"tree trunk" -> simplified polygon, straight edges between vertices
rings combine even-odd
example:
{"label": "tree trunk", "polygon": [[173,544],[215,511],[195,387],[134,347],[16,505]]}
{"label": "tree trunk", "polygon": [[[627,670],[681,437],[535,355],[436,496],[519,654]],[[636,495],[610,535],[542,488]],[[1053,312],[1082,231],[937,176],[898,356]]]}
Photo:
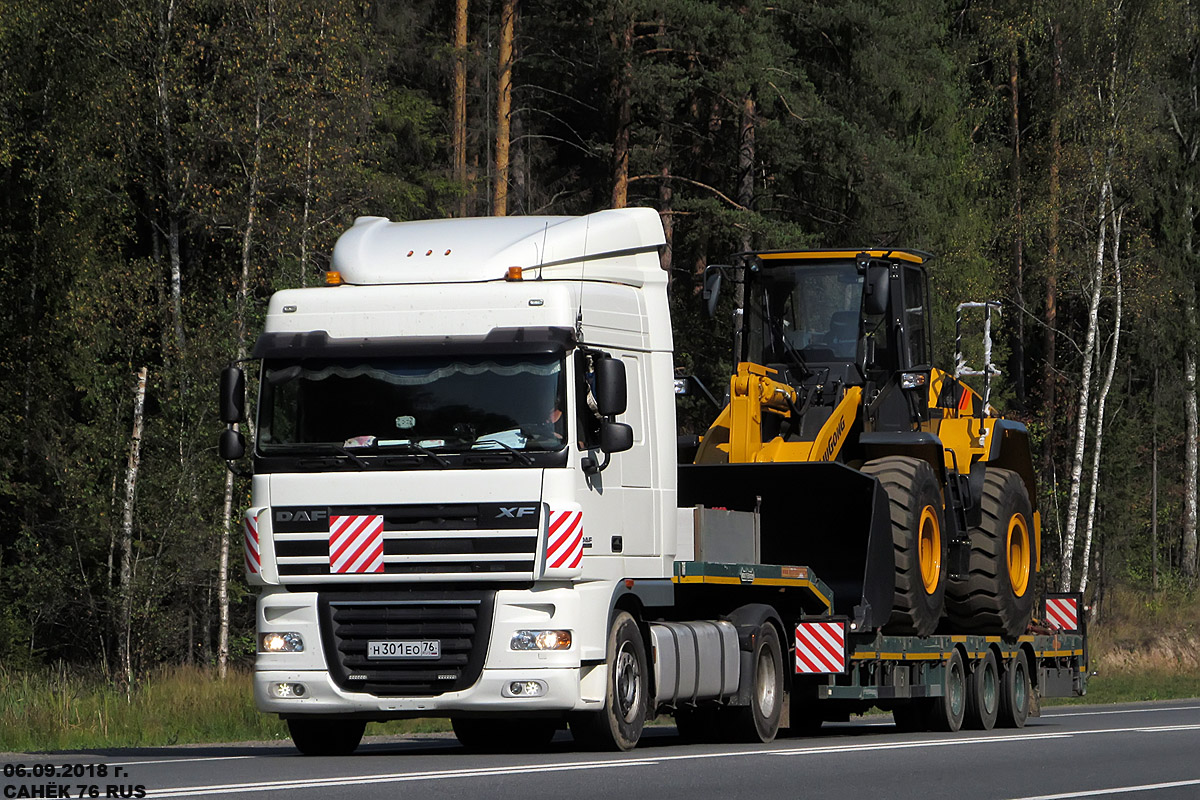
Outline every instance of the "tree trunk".
{"label": "tree trunk", "polygon": [[1019,110],[1019,45],[1014,41],[1010,52],[1009,77],[1010,99],[1010,130],[1012,145],[1010,168],[1010,178],[1013,194],[1013,213],[1014,225],[1012,249],[1016,301],[1021,313],[1017,313],[1017,327],[1012,356],[1014,388],[1017,402],[1023,404],[1025,400],[1024,310],[1023,285],[1024,276],[1023,251],[1023,223]]}
{"label": "tree trunk", "polygon": [[118,633],[120,668],[125,691],[127,695],[131,692],[133,683],[132,644],[132,619],[133,581],[132,568],[133,520],[138,472],[140,465],[140,448],[143,431],[145,398],[149,368],[143,365],[138,372],[134,395],[134,409],[131,440],[124,485],[125,489],[119,547],[119,580],[120,616],[118,620]]}
{"label": "tree trunk", "polygon": [[613,208],[623,208],[627,206],[628,196],[629,158],[631,118],[633,21],[631,17],[624,20],[619,20],[620,30],[613,30],[612,43],[618,55],[620,66],[614,80],[613,91],[616,108],[616,127],[613,151],[613,186],[611,202]]}
{"label": "tree trunk", "polygon": [[452,152],[454,180],[459,184],[460,197],[458,204],[458,216],[467,216],[467,157],[466,153],[467,69],[466,64],[468,29],[468,0],[456,0],[455,7],[454,42],[454,80],[453,93]]}
{"label": "tree trunk", "polygon": [[1084,548],[1082,561],[1083,569],[1079,584],[1079,592],[1085,592],[1087,587],[1097,501],[1104,430],[1106,400],[1111,388],[1118,356],[1122,327],[1122,293],[1123,289],[1120,258],[1121,225],[1123,212],[1117,212],[1112,222],[1112,262],[1116,287],[1116,295],[1114,313],[1114,333],[1106,373],[1097,401],[1096,426],[1093,443],[1091,481],[1084,539]]}
{"label": "tree trunk", "polygon": [[1105,174],[1101,183],[1098,216],[1098,241],[1092,277],[1092,286],[1078,398],[1074,454],[1072,459],[1068,506],[1062,557],[1062,571],[1060,587],[1062,591],[1072,591],[1072,579],[1073,559],[1078,527],[1078,516],[1082,486],[1082,477],[1088,427],[1091,393],[1091,387],[1098,323],[1098,316],[1102,285],[1106,234],[1108,226],[1109,188],[1112,153],[1110,146],[1105,165]]}
{"label": "tree trunk", "polygon": [[[738,202],[744,209],[752,209],[754,200],[754,166],[756,155],[755,124],[755,100],[748,95],[743,98],[742,110],[739,131],[738,170],[739,183],[738,194]],[[735,296],[736,312],[734,328],[734,347],[735,359],[741,358],[744,322],[745,286],[740,281],[735,284]],[[747,223],[743,229],[741,246],[743,251],[750,251],[753,246],[752,232],[747,218]]]}
{"label": "tree trunk", "polygon": [[1052,74],[1052,108],[1050,122],[1050,158],[1048,196],[1049,214],[1047,236],[1045,323],[1043,334],[1043,376],[1042,380],[1043,402],[1042,417],[1047,434],[1043,446],[1043,470],[1049,471],[1057,448],[1056,403],[1057,374],[1056,367],[1057,283],[1060,246],[1059,237],[1060,173],[1062,156],[1060,127],[1061,123],[1062,41],[1059,23],[1055,21],[1052,25],[1053,45]]}
{"label": "tree trunk", "polygon": [[501,11],[501,27],[499,43],[496,129],[495,144],[495,179],[493,189],[493,216],[507,216],[510,142],[510,125],[515,18],[517,11],[517,0],[503,0]]}

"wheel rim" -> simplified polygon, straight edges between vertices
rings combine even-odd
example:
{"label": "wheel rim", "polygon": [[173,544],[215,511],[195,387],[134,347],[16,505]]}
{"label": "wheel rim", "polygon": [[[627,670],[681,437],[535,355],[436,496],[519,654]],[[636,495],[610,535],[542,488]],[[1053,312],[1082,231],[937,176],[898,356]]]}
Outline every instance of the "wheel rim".
{"label": "wheel rim", "polygon": [[932,594],[937,590],[940,578],[941,560],[941,549],[940,526],[936,509],[931,505],[927,505],[922,510],[919,526],[919,562],[924,589],[927,594]]}
{"label": "wheel rim", "polygon": [[622,644],[614,663],[615,676],[614,681],[614,692],[618,711],[626,723],[631,723],[635,720],[640,703],[641,689],[640,667],[636,658],[631,649],[631,644],[627,642]]}
{"label": "wheel rim", "polygon": [[997,670],[994,662],[988,662],[984,668],[983,680],[982,705],[985,712],[990,715],[998,709],[999,695],[999,684]]}
{"label": "wheel rim", "polygon": [[1010,517],[1007,534],[1007,558],[1009,578],[1014,595],[1019,597],[1023,596],[1028,588],[1031,568],[1031,556],[1028,526],[1023,515],[1019,513]]}
{"label": "wheel rim", "polygon": [[960,717],[965,709],[965,674],[960,660],[954,659],[950,664],[947,679],[947,688],[951,713],[956,718]]}
{"label": "wheel rim", "polygon": [[769,717],[773,715],[777,701],[776,686],[777,682],[776,661],[769,649],[765,647],[760,651],[757,666],[757,674],[759,678],[757,689],[757,700],[762,716]]}

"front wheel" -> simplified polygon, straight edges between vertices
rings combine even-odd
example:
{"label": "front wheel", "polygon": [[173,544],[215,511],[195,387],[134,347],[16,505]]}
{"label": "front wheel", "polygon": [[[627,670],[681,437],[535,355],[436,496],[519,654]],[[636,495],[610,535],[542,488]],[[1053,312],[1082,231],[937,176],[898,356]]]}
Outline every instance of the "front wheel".
{"label": "front wheel", "polygon": [[301,753],[307,756],[334,756],[349,755],[358,747],[365,730],[365,722],[353,720],[326,720],[319,717],[310,718],[292,718],[287,720],[288,729],[294,744]]}
{"label": "front wheel", "polygon": [[639,627],[633,617],[627,612],[619,612],[614,618],[610,627],[607,652],[607,667],[608,675],[604,707],[600,711],[579,713],[570,718],[570,728],[575,740],[592,749],[629,751],[638,744],[646,718],[649,700],[649,680],[645,647]]}
{"label": "front wheel", "polygon": [[763,622],[755,634],[751,661],[753,669],[750,705],[730,708],[730,735],[738,741],[767,743],[774,740],[779,730],[784,697],[781,648],[778,634],[771,622]]}

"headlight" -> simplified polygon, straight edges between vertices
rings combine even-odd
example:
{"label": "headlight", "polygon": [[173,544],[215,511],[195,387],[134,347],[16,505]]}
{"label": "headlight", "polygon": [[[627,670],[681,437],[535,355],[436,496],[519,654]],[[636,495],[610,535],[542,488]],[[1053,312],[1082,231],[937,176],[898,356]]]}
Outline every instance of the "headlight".
{"label": "headlight", "polygon": [[532,650],[568,650],[572,643],[572,633],[568,630],[520,630],[514,633],[510,645],[510,649],[527,651]]}
{"label": "headlight", "polygon": [[260,634],[259,641],[259,652],[266,653],[297,652],[302,652],[304,648],[303,640],[300,634],[296,632],[273,632]]}
{"label": "headlight", "polygon": [[927,382],[927,375],[923,372],[915,373],[901,373],[901,389],[916,389],[925,386]]}

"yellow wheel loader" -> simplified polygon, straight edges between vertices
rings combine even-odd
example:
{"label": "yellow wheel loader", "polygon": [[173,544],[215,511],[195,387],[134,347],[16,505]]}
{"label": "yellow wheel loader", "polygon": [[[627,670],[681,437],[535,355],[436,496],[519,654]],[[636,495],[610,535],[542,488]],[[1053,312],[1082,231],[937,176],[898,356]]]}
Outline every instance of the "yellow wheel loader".
{"label": "yellow wheel loader", "polygon": [[[927,253],[911,250],[814,250],[740,253],[729,266],[711,266],[705,292],[713,308],[722,279],[742,284],[744,304],[727,404],[697,444],[692,464],[680,470],[680,504],[724,502],[726,508],[758,511],[763,529],[783,532],[762,539],[765,563],[805,563],[829,583],[853,629],[922,636],[938,633],[1024,634],[1032,613],[1040,549],[1040,521],[1028,433],[1024,424],[1001,417],[987,401],[994,366],[968,371],[958,350],[956,375],[933,367]],[[964,374],[983,375],[983,395],[962,382]],[[989,323],[995,304],[963,304],[984,309]]]}

